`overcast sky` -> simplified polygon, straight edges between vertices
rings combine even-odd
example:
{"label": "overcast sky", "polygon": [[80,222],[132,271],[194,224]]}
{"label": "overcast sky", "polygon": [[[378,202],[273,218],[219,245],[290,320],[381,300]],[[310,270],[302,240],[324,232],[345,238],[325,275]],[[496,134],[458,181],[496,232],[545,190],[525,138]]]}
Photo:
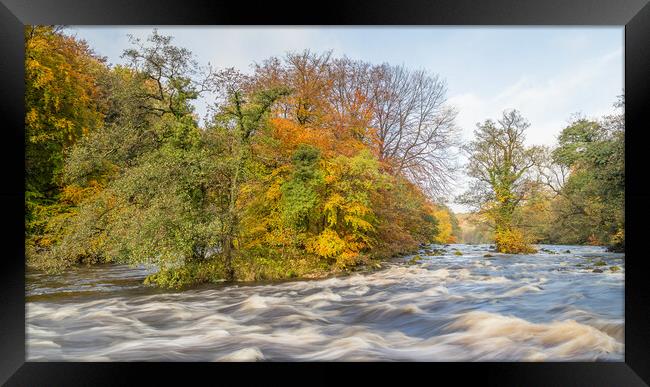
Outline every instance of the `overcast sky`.
{"label": "overcast sky", "polygon": [[[504,109],[517,108],[531,123],[527,136],[527,143],[552,145],[572,114],[578,113],[595,118],[615,112],[612,105],[623,91],[624,80],[623,63],[624,27],[534,27],[302,27],[234,27],[158,27],[159,33],[174,36],[174,44],[191,49],[200,64],[210,63],[216,68],[233,67],[250,72],[252,63],[262,61],[271,56],[280,56],[287,52],[308,49],[315,51],[333,50],[335,56],[346,56],[375,63],[402,64],[412,68],[426,68],[446,80],[448,88],[448,102],[458,109],[457,123],[465,141],[471,140],[477,122],[490,118],[496,119]],[[123,63],[120,55],[129,45],[127,34],[144,38],[151,33],[152,27],[103,26],[99,27],[68,27],[68,33],[86,40],[96,53],[107,57],[109,64]],[[454,194],[462,192],[466,186],[464,177],[460,176]],[[205,101],[196,106],[201,117],[206,113]],[[449,204],[457,212],[466,211],[461,205]]]}

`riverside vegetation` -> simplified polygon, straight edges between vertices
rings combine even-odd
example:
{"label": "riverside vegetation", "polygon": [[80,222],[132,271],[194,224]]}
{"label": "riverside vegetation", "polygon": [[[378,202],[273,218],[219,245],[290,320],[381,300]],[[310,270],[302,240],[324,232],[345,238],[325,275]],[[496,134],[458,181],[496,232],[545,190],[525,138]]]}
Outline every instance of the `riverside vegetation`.
{"label": "riverside vegetation", "polygon": [[[28,266],[55,272],[77,264],[118,263],[155,265],[160,269],[145,279],[146,284],[174,288],[205,282],[315,277],[344,272],[417,250],[421,244],[458,242],[461,234],[455,214],[441,201],[458,169],[456,149],[462,148],[469,156],[468,174],[475,182],[459,200],[474,207],[473,221],[485,230],[501,253],[531,253],[531,243],[593,244],[624,248],[624,123],[620,114],[596,122],[579,117],[563,130],[556,148],[526,147],[523,142],[527,121],[516,111],[507,111],[497,123],[489,120],[478,126],[473,143],[461,146],[455,121],[456,111],[446,104],[446,84],[435,74],[387,64],[378,65],[323,53],[291,53],[255,64],[251,74],[199,66],[189,50],[172,45],[172,38],[154,31],[146,41],[131,38],[132,47],[124,51],[125,65],[109,66],[82,41],[66,35],[58,27],[26,26],[26,42],[26,203],[26,246]],[[193,105],[202,95],[214,96],[210,115],[201,123]]]}
{"label": "riverside vegetation", "polygon": [[[475,130],[475,140],[465,147],[469,157],[468,175],[473,178],[473,183],[468,191],[457,199],[476,210],[470,215],[477,227],[469,238],[476,238],[480,241],[494,240],[497,251],[507,253],[529,253],[534,251],[530,243],[607,245],[612,251],[623,252],[625,244],[624,207],[625,179],[624,148],[624,117],[622,113],[605,117],[600,120],[590,120],[576,115],[558,137],[558,143],[554,148],[539,146],[526,147],[523,142],[525,131],[530,124],[515,110],[503,112],[502,118],[496,122],[488,119]],[[615,107],[624,108],[624,100],[621,96]]]}

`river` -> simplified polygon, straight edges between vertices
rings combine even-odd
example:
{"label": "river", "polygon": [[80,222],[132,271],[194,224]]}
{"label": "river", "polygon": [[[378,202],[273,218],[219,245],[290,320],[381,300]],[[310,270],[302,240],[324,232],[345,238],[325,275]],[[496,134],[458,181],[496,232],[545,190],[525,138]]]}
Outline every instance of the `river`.
{"label": "river", "polygon": [[624,361],[624,254],[607,253],[603,247],[539,245],[547,251],[532,255],[505,255],[489,252],[489,245],[464,245],[432,246],[444,250],[442,255],[428,256],[424,250],[419,261],[412,263],[408,257],[385,264],[383,269],[368,273],[317,280],[209,286],[182,291],[165,291],[144,286],[141,280],[153,269],[113,265],[75,268],[59,276],[28,271],[26,315],[27,361],[387,361]]}

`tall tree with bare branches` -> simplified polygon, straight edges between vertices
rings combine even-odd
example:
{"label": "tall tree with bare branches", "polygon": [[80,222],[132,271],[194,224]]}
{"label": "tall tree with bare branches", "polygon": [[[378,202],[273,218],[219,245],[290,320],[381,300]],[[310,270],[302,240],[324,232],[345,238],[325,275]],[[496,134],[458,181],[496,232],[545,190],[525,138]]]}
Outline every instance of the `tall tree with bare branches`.
{"label": "tall tree with bare branches", "polygon": [[437,76],[422,70],[412,71],[402,66],[392,66],[385,64],[372,69],[372,98],[374,107],[373,124],[377,129],[380,157],[384,160],[389,160],[396,172],[402,174],[434,195],[445,192],[456,168],[453,149],[458,145],[457,132],[454,123],[457,112],[446,104],[446,83]]}

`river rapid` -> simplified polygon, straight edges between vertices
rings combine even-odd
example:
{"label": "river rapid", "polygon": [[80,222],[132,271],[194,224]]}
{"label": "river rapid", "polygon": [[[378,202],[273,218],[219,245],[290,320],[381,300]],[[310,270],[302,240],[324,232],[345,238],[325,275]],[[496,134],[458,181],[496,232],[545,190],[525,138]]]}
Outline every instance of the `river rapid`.
{"label": "river rapid", "polygon": [[603,247],[539,245],[546,251],[531,255],[506,255],[490,252],[488,245],[457,245],[426,247],[445,250],[434,256],[422,249],[419,262],[410,262],[410,256],[384,264],[384,268],[375,272],[318,280],[212,286],[206,286],[180,292],[164,291],[143,286],[141,281],[152,269],[113,265],[75,268],[59,276],[28,271],[26,313],[27,361],[480,361],[624,361],[624,254],[608,253]]}

